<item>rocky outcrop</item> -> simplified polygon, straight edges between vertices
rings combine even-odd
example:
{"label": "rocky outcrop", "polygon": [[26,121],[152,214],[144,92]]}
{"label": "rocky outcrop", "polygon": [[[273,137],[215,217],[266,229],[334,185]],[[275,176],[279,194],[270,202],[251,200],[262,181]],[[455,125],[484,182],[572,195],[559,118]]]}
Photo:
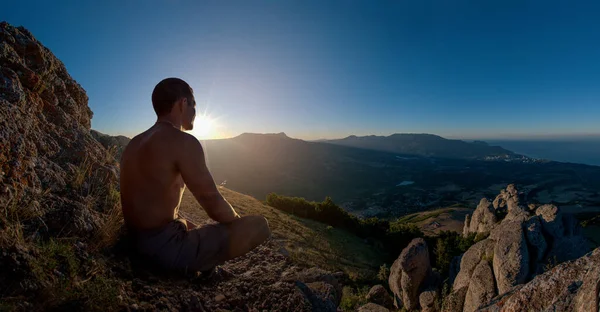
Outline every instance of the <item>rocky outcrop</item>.
{"label": "rocky outcrop", "polygon": [[440,308],[438,305],[439,292],[435,289],[428,289],[430,290],[423,291],[419,296],[419,301],[421,309],[421,312],[436,312],[440,310]]}
{"label": "rocky outcrop", "polygon": [[393,302],[392,298],[384,287],[384,286],[380,285],[376,285],[371,288],[366,297],[367,301],[387,308],[391,308],[393,306]]}
{"label": "rocky outcrop", "polygon": [[542,232],[542,226],[538,216],[534,216],[524,223],[524,228],[525,232],[527,241],[530,246],[530,258],[538,262],[542,261],[545,257],[548,246],[546,239]]}
{"label": "rocky outcrop", "polygon": [[454,289],[453,292],[444,298],[442,308],[442,312],[452,312],[463,311],[464,303],[468,287],[463,287],[458,289]]}
{"label": "rocky outcrop", "polygon": [[[506,207],[506,215],[504,219],[492,225],[489,237],[471,246],[462,257],[458,274],[453,284],[454,291],[451,295],[453,302],[460,303],[457,299],[465,288],[464,311],[474,311],[493,297],[513,292],[518,287],[543,272],[547,266],[580,257],[590,249],[586,239],[580,235],[581,231],[576,221],[572,216],[563,214],[558,207],[551,205],[527,205],[514,185],[509,185],[506,190],[502,190],[492,204],[497,210]],[[479,224],[474,224],[475,218],[470,219],[469,231],[479,229]],[[488,201],[483,199],[478,209],[490,207]]]}
{"label": "rocky outcrop", "polygon": [[463,312],[472,312],[484,304],[490,301],[496,295],[496,286],[494,282],[494,277],[491,266],[488,261],[484,259],[476,267],[469,283],[464,303]]}
{"label": "rocky outcrop", "polygon": [[409,310],[419,308],[419,295],[426,287],[430,287],[435,278],[431,268],[428,248],[425,240],[421,238],[417,238],[412,241],[402,252],[398,259],[394,263],[391,268],[389,279],[389,284],[394,296],[394,304],[399,308],[402,306]]}
{"label": "rocky outcrop", "polygon": [[[25,231],[42,228],[56,234],[89,237],[107,219],[103,214],[107,207],[100,201],[86,201],[84,197],[102,198],[110,192],[110,188],[117,184],[117,168],[113,160],[107,160],[106,151],[90,134],[92,112],[88,106],[88,98],[84,90],[67,72],[64,65],[25,28],[12,26],[2,21],[0,30],[0,207],[9,202],[19,207],[29,207],[27,214],[31,216],[25,225]],[[71,223],[75,226],[64,226]]]}
{"label": "rocky outcrop", "polygon": [[512,287],[518,284],[525,282],[529,272],[529,254],[524,234],[521,223],[509,220],[501,224],[496,230],[494,237],[496,241],[494,249],[493,264],[493,268],[499,293],[501,294],[507,291]]}
{"label": "rocky outcrop", "polygon": [[576,260],[564,263],[543,274],[536,277],[528,283],[514,289],[502,296],[496,297],[491,303],[477,311],[488,312],[505,311],[509,312],[524,311],[571,311],[575,312],[594,311],[599,311],[600,291],[600,248]]}
{"label": "rocky outcrop", "polygon": [[465,227],[463,231],[463,235],[466,236],[472,233],[489,233],[493,228],[496,224],[497,220],[494,209],[492,208],[492,204],[485,198],[483,198],[476,209],[473,213],[472,217],[469,223],[465,221]]}
{"label": "rocky outcrop", "polygon": [[460,289],[464,287],[468,287],[472,275],[476,267],[482,260],[487,259],[492,259],[493,255],[495,242],[490,239],[485,239],[470,247],[462,257],[460,264],[460,270],[455,280],[453,285],[453,289]]}

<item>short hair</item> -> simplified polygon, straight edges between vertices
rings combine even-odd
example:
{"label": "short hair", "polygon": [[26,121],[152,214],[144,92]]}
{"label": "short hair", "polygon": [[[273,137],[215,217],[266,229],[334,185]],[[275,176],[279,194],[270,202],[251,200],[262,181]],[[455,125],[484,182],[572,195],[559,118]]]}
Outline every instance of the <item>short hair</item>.
{"label": "short hair", "polygon": [[184,97],[190,99],[193,94],[192,88],[184,80],[177,78],[166,78],[159,82],[155,87],[152,93],[152,101],[153,107],[158,117],[166,115],[170,113],[176,101]]}

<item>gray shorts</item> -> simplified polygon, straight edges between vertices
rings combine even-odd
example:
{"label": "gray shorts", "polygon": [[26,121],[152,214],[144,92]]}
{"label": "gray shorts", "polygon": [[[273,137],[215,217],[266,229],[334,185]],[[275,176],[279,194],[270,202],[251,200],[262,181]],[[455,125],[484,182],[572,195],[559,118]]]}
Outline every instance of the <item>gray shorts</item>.
{"label": "gray shorts", "polygon": [[140,233],[136,234],[136,245],[137,249],[143,256],[147,256],[155,263],[168,270],[180,271],[186,273],[208,270],[224,262],[226,259],[229,243],[229,234],[226,227],[220,224],[210,224],[190,230],[188,230],[186,221],[177,219],[171,222],[163,228],[156,231]]}

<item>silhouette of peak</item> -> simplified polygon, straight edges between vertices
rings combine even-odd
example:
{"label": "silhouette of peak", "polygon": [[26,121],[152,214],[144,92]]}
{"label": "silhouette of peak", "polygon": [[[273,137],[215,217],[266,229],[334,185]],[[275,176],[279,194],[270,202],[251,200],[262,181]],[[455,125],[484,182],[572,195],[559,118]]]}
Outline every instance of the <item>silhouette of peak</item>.
{"label": "silhouette of peak", "polygon": [[236,139],[257,138],[264,138],[266,139],[271,138],[288,139],[292,139],[283,132],[279,132],[281,133],[243,133],[236,137],[235,136]]}

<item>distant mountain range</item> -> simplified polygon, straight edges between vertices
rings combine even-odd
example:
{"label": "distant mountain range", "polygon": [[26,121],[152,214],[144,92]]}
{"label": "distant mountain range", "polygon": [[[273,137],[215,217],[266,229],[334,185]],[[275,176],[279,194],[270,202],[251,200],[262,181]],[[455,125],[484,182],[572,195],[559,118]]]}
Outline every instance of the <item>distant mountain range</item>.
{"label": "distant mountain range", "polygon": [[321,140],[320,142],[366,149],[376,150],[409,155],[417,155],[429,157],[471,159],[483,159],[491,157],[512,158],[522,156],[498,146],[491,146],[482,141],[468,142],[460,140],[453,140],[430,134],[393,134],[389,136],[350,136],[342,139],[326,140]]}
{"label": "distant mountain range", "polygon": [[[225,185],[231,189],[262,199],[270,192],[316,200],[330,196],[346,209],[360,215],[367,216],[394,217],[434,208],[459,204],[474,207],[483,196],[491,196],[500,190],[496,188],[514,182],[529,195],[531,201],[548,202],[554,201],[559,204],[600,206],[600,167],[536,160],[519,155],[507,150],[482,143],[468,143],[457,140],[448,140],[432,135],[394,135],[387,137],[353,137],[325,142],[310,142],[291,138],[283,133],[271,134],[258,134],[246,133],[233,138],[203,141],[207,162],[216,183]],[[357,141],[371,142],[360,147],[347,146]],[[548,198],[548,194],[561,194],[556,198]]]}

